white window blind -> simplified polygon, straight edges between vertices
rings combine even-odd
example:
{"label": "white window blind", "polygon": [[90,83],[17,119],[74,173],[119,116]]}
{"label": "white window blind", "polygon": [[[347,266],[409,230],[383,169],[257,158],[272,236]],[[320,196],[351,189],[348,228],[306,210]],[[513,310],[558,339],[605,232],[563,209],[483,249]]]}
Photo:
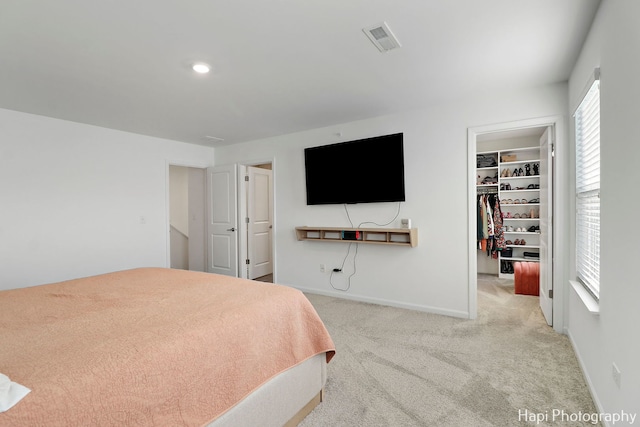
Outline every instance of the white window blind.
{"label": "white window blind", "polygon": [[596,78],[575,113],[576,143],[576,265],[577,279],[598,299],[600,290],[600,95],[598,74],[596,71]]}

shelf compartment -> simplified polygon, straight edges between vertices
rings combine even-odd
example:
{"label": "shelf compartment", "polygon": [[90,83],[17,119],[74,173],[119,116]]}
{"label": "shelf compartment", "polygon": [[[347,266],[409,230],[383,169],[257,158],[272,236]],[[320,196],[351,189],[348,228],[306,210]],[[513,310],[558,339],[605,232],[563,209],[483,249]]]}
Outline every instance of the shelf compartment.
{"label": "shelf compartment", "polygon": [[364,240],[368,242],[374,242],[387,243],[389,240],[389,234],[385,232],[365,232],[364,235]]}
{"label": "shelf compartment", "polygon": [[323,240],[341,240],[342,238],[341,233],[337,231],[332,231],[322,230],[320,231]]}

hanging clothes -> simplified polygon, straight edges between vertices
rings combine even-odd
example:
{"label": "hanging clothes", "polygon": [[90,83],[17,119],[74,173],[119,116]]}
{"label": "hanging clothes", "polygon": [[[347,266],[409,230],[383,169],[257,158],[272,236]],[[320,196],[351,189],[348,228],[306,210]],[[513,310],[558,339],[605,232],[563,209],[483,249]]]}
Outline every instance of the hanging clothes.
{"label": "hanging clothes", "polygon": [[485,239],[486,239],[484,231],[484,223],[483,219],[485,215],[484,212],[484,204],[482,195],[477,195],[477,204],[476,202],[477,214],[476,223],[477,227],[476,231],[477,235],[478,250],[484,250],[486,247],[486,243]]}
{"label": "hanging clothes", "polygon": [[507,247],[506,246],[504,235],[503,216],[497,194],[479,194],[477,197],[477,236],[478,250],[486,251],[488,257],[498,258],[498,252]]}
{"label": "hanging clothes", "polygon": [[493,200],[494,210],[494,237],[496,245],[496,250],[501,250],[507,247],[506,246],[504,235],[503,216],[500,206],[500,202],[498,197],[494,195],[494,202]]}
{"label": "hanging clothes", "polygon": [[[496,223],[499,227],[500,233],[502,229],[502,223],[501,212],[499,209],[499,203],[496,207],[497,196],[493,194],[479,194],[477,197],[477,234],[478,250],[487,251],[487,256],[497,256],[497,243],[495,238],[496,230]],[[501,216],[497,222],[496,216]]]}

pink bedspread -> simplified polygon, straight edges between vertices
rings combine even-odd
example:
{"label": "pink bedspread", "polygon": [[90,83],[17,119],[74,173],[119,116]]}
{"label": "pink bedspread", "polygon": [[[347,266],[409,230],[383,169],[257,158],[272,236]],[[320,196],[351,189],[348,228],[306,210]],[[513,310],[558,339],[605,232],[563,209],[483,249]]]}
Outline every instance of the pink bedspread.
{"label": "pink bedspread", "polygon": [[153,268],[131,270],[53,284],[0,292],[0,372],[32,390],[21,402],[0,416],[1,426],[150,426],[200,426],[212,421],[252,391],[279,373],[319,353],[327,352],[327,362],[334,355],[334,344],[314,309],[301,292],[292,288],[210,274]]}

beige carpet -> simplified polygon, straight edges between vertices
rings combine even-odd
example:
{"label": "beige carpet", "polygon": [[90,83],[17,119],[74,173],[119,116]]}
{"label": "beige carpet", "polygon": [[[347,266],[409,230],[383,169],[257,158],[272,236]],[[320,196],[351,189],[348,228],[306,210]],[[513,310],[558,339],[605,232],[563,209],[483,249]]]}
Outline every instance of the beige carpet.
{"label": "beige carpet", "polygon": [[[538,297],[514,295],[512,282],[490,276],[480,276],[478,286],[479,318],[472,321],[315,295],[308,296],[327,326],[336,344],[337,354],[329,365],[325,400],[301,423],[300,427],[353,426],[499,426],[553,425],[594,426],[590,423],[552,421],[554,408],[568,414],[597,412],[595,408],[568,338],[555,332],[546,325],[538,305]],[[546,413],[549,420],[537,424],[525,418]]]}

